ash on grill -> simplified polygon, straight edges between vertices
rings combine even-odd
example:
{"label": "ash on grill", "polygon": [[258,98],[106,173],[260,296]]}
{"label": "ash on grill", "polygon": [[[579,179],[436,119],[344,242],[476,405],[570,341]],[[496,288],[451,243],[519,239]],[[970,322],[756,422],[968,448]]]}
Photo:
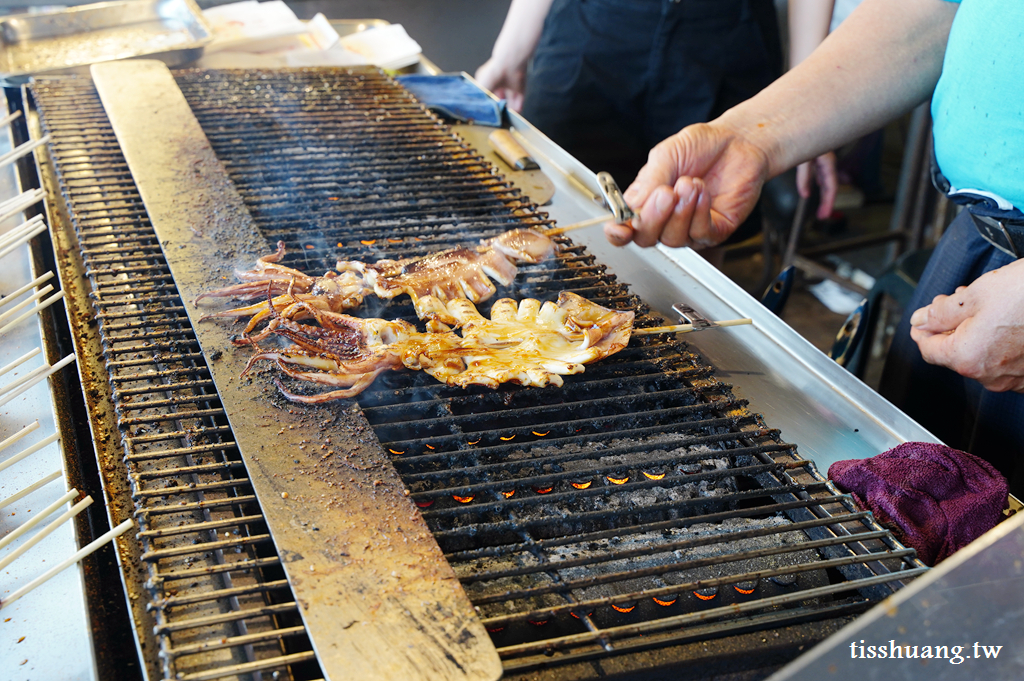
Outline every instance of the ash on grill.
{"label": "ash on grill", "polygon": [[[650,647],[851,616],[919,572],[920,564],[845,496],[837,495],[776,431],[765,425],[685,342],[649,335],[553,389],[453,389],[411,372],[382,376],[357,400],[484,620],[510,674],[560,662],[579,662]],[[279,559],[261,536],[258,506],[248,491],[226,423],[162,255],[89,82],[40,80],[32,89],[51,143],[57,173],[91,281],[126,457],[135,495],[151,544],[169,533],[208,542],[189,555],[184,547],[147,555],[153,606],[161,622],[180,611],[162,607],[174,587],[180,603],[227,604],[239,613],[223,622],[293,611],[289,590],[268,572]],[[551,222],[483,159],[382,73],[357,69],[309,69],[271,72],[191,71],[178,73],[177,81],[271,249],[279,239],[287,244],[286,265],[315,276],[338,260],[401,259],[487,238],[514,227],[544,227]],[[494,296],[550,300],[566,289],[608,308],[635,310],[638,328],[661,323],[587,250],[560,236],[557,258],[521,268],[516,284]],[[191,611],[184,623],[159,630],[165,676],[180,673],[183,658],[193,660],[189,671],[228,662],[200,657],[203,613]],[[246,648],[236,629],[222,646],[261,669],[277,669],[308,649],[301,627],[278,619],[261,641],[287,642],[273,654]],[[235,569],[215,552],[238,549],[256,583],[244,592],[264,601],[260,609],[238,605],[221,579]],[[369,301],[360,315],[417,321],[409,302]],[[165,581],[185,555],[203,567],[190,569],[197,583]],[[150,499],[166,497],[168,488],[192,505],[153,513]],[[240,533],[221,548],[210,533],[224,526]],[[208,492],[231,517],[206,517]],[[137,450],[142,442],[157,443],[153,454]],[[114,324],[130,327],[130,337],[116,335]],[[146,414],[147,435],[132,412]]]}

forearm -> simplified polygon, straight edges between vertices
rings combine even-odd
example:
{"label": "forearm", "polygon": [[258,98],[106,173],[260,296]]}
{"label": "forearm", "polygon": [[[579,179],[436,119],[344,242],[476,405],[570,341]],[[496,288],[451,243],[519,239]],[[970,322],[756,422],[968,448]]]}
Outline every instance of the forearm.
{"label": "forearm", "polygon": [[751,99],[725,113],[712,124],[736,131],[765,152],[771,177],[795,165],[870,132],[929,98],[940,74],[946,42],[957,4],[938,0],[866,0],[809,58]]}
{"label": "forearm", "polygon": [[506,64],[525,65],[531,57],[539,41],[544,21],[554,0],[512,0],[507,16],[492,51],[492,58]]}
{"label": "forearm", "polygon": [[828,34],[835,2],[831,0],[789,0],[788,5],[789,49],[789,67],[792,68],[803,61],[818,47]]}

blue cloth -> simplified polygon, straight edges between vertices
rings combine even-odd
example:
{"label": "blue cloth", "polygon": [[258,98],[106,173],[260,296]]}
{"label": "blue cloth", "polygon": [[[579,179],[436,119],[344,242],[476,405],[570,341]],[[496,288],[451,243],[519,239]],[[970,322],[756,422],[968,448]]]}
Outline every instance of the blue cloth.
{"label": "blue cloth", "polygon": [[1012,392],[995,393],[984,389],[977,381],[963,377],[948,369],[926,363],[910,334],[909,319],[913,311],[930,303],[937,294],[953,294],[958,286],[968,285],[983,274],[1013,262],[1013,258],[997,249],[979,235],[966,209],[948,227],[927,266],[897,329],[886,361],[879,392],[952,448],[968,451],[988,461],[1008,479],[1011,493],[1018,496],[1024,493],[1024,459],[1021,455],[1021,445],[1024,441],[1024,394]]}
{"label": "blue cloth", "polygon": [[422,75],[416,74],[396,77],[397,81],[430,109],[448,118],[460,121],[495,127],[500,127],[503,123],[505,105],[504,101],[495,101],[485,92],[459,74]]}
{"label": "blue cloth", "polygon": [[940,169],[955,189],[979,189],[995,193],[1019,208],[1024,208],[1024,62],[1024,3],[1019,0],[963,0],[954,20],[947,45],[942,72],[932,100],[935,152]]}

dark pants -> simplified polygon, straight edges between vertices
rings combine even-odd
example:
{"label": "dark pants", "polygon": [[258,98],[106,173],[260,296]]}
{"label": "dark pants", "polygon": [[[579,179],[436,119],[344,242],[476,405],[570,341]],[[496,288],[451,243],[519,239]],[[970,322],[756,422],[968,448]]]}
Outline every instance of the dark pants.
{"label": "dark pants", "polygon": [[1009,479],[1011,493],[1019,497],[1024,490],[1024,394],[1011,392],[997,393],[986,390],[976,381],[962,377],[949,369],[926,364],[910,334],[909,318],[913,311],[929,303],[936,295],[953,293],[957,287],[967,285],[985,273],[1011,263],[1013,259],[991,245],[978,234],[968,213],[964,211],[950,225],[931,258],[912,299],[897,329],[885,366],[880,393],[950,446],[973,453],[987,460]]}
{"label": "dark pants", "polygon": [[[773,0],[555,0],[549,13],[528,75],[523,113],[525,117],[592,170],[610,172],[623,189],[632,182],[654,145],[692,123],[708,121],[758,92],[780,75],[781,55]],[[759,219],[754,222],[751,233],[760,229]]]}

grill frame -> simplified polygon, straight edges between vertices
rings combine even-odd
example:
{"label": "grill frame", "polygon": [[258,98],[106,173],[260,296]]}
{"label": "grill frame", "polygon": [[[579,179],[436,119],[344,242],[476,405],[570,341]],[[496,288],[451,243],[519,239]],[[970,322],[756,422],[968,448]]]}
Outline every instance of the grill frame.
{"label": "grill frame", "polygon": [[[135,425],[137,425],[136,423]],[[803,465],[802,463],[801,465]],[[141,256],[140,255],[140,257],[141,257]]]}

